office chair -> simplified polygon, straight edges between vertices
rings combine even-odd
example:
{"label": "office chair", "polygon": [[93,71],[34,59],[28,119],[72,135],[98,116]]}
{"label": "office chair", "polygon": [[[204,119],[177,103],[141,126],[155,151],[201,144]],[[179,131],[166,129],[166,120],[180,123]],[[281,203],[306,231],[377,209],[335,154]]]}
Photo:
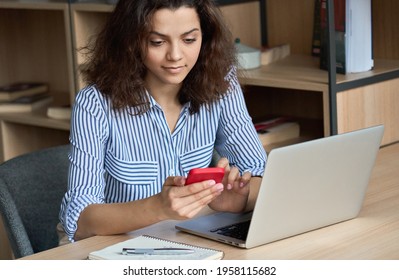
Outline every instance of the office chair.
{"label": "office chair", "polygon": [[19,258],[58,246],[58,238],[56,227],[59,220],[58,217],[61,200],[67,188],[68,167],[69,163],[68,158],[69,144],[55,147],[48,148],[18,156],[0,164],[0,211],[2,216],[5,229],[15,258]]}

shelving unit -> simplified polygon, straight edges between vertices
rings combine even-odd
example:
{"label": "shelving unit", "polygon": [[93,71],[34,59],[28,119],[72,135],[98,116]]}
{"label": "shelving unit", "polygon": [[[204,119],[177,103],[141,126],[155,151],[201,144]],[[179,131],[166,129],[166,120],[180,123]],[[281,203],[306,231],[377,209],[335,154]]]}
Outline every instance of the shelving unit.
{"label": "shelving unit", "polygon": [[[49,2],[27,1],[0,1],[0,84],[5,84],[22,81],[36,81],[49,83],[49,92],[54,98],[54,104],[71,104],[74,95],[75,85],[73,62],[69,9],[68,1],[53,1]],[[47,118],[44,111],[26,114],[0,114],[1,140],[0,161],[4,161],[17,155],[41,148],[68,142],[68,136],[69,124],[62,121],[51,120]]]}
{"label": "shelving unit", "polygon": [[[294,116],[316,121],[313,129],[306,129],[305,133],[311,138],[320,135],[319,124],[322,123],[322,131],[325,137],[332,134],[345,132],[379,124],[385,124],[385,131],[382,143],[384,145],[399,141],[399,94],[397,89],[399,85],[399,52],[397,47],[399,43],[399,37],[394,31],[399,29],[399,19],[396,15],[399,10],[399,3],[394,0],[373,1],[372,11],[373,15],[373,45],[375,64],[374,70],[356,74],[338,75],[333,71],[319,70],[319,60],[310,55],[312,38],[313,22],[314,0],[266,0],[267,11],[268,43],[271,47],[283,44],[290,44],[292,55],[275,63],[253,70],[247,71],[241,80],[251,88],[255,85],[258,93],[262,88],[263,94],[256,95],[261,99],[262,106],[268,102],[276,113],[284,113],[290,107]],[[291,100],[295,102],[296,106],[289,106],[281,93],[291,94]],[[302,102],[297,102],[305,93],[312,98]],[[334,43],[330,41],[330,56],[334,57]],[[260,109],[258,108],[252,115],[258,116]],[[332,6],[333,0],[328,0],[328,6]],[[330,33],[334,32],[333,28],[330,24]],[[330,22],[334,17],[329,13]],[[335,65],[330,65],[330,69],[335,69]]]}
{"label": "shelving unit", "polygon": [[[397,49],[398,37],[391,31],[396,29],[399,25],[399,21],[395,15],[399,8],[398,2],[390,0],[382,0],[377,3],[372,0],[372,14],[374,70],[358,74],[345,75],[340,78],[335,71],[329,70],[328,75],[331,134],[341,133],[369,126],[380,124],[385,124],[385,132],[382,141],[382,145],[388,144],[399,141],[399,126],[398,122],[399,116],[398,110],[399,98],[397,90],[399,83],[399,55]],[[334,9],[333,0],[327,0],[329,43],[329,69],[336,69],[335,61],[334,24]]]}

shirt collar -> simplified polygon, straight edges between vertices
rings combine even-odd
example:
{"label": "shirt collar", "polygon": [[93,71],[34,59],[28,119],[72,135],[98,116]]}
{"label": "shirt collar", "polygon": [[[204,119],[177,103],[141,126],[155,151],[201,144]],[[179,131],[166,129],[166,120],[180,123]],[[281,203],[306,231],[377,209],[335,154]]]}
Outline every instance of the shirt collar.
{"label": "shirt collar", "polygon": [[[147,94],[150,105],[150,109],[153,108],[157,108],[161,110],[163,109],[161,107],[157,102],[152,96],[149,92],[150,91],[146,90],[146,94]],[[182,112],[183,110],[186,111],[189,107],[190,109],[190,102],[191,101],[187,102],[182,106]]]}

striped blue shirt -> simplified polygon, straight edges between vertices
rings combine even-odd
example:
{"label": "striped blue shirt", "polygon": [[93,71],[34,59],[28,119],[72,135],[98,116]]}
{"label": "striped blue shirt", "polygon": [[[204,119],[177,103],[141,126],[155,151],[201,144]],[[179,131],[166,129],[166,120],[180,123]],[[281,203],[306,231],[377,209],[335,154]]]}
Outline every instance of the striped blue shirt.
{"label": "striped blue shirt", "polygon": [[117,112],[113,110],[109,99],[104,97],[94,86],[89,86],[78,92],[73,109],[70,137],[71,149],[69,156],[70,164],[68,189],[62,201],[60,213],[60,220],[69,239],[73,241],[73,237],[77,228],[77,221],[82,210],[90,204],[124,202],[142,199],[159,193],[167,176],[187,175],[189,170],[195,167],[206,167],[210,164],[214,149],[223,157],[227,157],[231,165],[237,166],[241,173],[248,170],[254,176],[262,176],[265,168],[266,154],[259,140],[247,110],[242,92],[236,76],[233,72],[228,75],[230,86],[227,94],[221,99],[213,104],[201,107],[199,112],[191,115],[189,111],[189,103],[185,104],[182,109],[174,131],[171,134],[161,107],[150,97],[150,110],[141,115],[132,115],[128,109]]}

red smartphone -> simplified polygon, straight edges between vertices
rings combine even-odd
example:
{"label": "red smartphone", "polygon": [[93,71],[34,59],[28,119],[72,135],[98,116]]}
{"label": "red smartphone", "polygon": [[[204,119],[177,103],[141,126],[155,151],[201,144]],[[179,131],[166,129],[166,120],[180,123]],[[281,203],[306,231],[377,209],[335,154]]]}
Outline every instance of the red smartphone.
{"label": "red smartphone", "polygon": [[207,180],[212,180],[212,179],[216,181],[216,183],[221,183],[223,179],[224,175],[224,168],[218,167],[211,167],[207,168],[194,168],[189,171],[186,181],[186,185],[188,185],[194,183],[201,182]]}

